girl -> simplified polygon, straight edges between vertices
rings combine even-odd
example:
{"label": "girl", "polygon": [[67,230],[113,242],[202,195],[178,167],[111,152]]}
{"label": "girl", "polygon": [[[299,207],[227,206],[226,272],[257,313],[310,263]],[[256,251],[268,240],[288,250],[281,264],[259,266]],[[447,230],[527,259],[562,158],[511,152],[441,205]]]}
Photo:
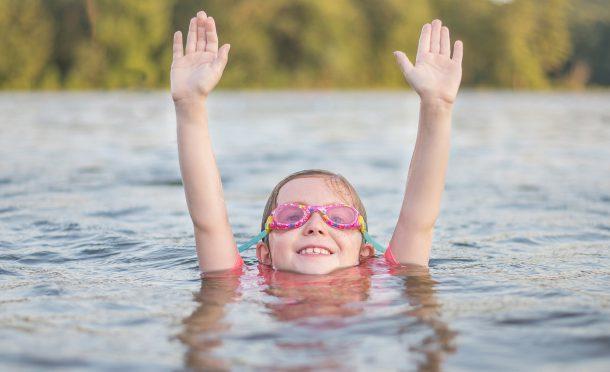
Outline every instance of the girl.
{"label": "girl", "polygon": [[[452,110],[461,79],[462,43],[456,40],[451,56],[449,31],[438,19],[423,26],[414,66],[403,52],[397,51],[394,55],[406,80],[420,97],[420,117],[415,149],[411,160],[403,204],[387,251],[371,239],[366,229],[366,213],[355,190],[344,177],[324,170],[308,170],[289,175],[276,186],[270,196],[263,214],[261,234],[239,248],[244,249],[255,242],[259,262],[276,270],[310,274],[326,274],[340,268],[352,267],[375,254],[375,249],[382,251],[390,264],[405,264],[428,265],[434,225],[438,215],[448,159]],[[185,50],[180,30],[174,34],[171,73],[171,92],[176,111],[180,167],[189,211],[193,224],[200,269],[203,273],[239,267],[243,264],[229,224],[220,177],[212,150],[208,129],[206,101],[209,94],[219,81],[228,60],[230,44],[219,46],[214,19],[201,11],[190,21]]]}

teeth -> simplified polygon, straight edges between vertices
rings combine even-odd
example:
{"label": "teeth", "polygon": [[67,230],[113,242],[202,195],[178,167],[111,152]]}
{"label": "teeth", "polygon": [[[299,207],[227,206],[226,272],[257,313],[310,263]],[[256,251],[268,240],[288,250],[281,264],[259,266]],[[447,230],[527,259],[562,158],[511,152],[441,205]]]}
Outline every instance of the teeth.
{"label": "teeth", "polygon": [[303,249],[297,253],[301,254],[318,254],[327,255],[331,254],[331,252],[324,248],[314,247],[315,248],[309,248]]}

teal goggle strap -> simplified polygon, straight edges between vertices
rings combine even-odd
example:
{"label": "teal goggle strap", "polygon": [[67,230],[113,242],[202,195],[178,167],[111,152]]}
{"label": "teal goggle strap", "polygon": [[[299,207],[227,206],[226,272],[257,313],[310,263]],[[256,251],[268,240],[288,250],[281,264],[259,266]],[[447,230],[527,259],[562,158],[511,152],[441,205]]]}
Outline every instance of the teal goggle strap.
{"label": "teal goggle strap", "polygon": [[[248,249],[253,245],[264,238],[269,234],[270,230],[270,224],[272,220],[272,216],[269,216],[265,224],[265,229],[261,231],[258,235],[252,238],[238,247],[238,250],[240,253]],[[360,224],[361,225],[360,230],[363,235],[365,241],[373,245],[375,249],[381,253],[385,253],[386,248],[374,240],[368,233],[366,228],[366,224],[361,216],[359,216]]]}
{"label": "teal goggle strap", "polygon": [[360,229],[360,230],[364,238],[365,242],[372,244],[375,249],[381,253],[385,253],[386,249],[386,248],[374,240],[368,233],[366,223],[361,215],[360,217],[359,215]]}
{"label": "teal goggle strap", "polygon": [[257,235],[249,240],[238,247],[238,250],[240,253],[246,250],[256,243],[261,240],[268,235],[271,229],[270,230],[270,225],[272,221],[272,216],[268,216],[268,217],[265,223],[265,228]]}

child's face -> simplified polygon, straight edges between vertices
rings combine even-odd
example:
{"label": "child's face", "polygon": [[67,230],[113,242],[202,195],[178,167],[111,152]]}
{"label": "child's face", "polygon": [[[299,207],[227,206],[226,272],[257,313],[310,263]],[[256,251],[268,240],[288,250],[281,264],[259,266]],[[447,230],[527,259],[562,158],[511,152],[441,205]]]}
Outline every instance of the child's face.
{"label": "child's face", "polygon": [[[339,230],[327,225],[319,213],[315,212],[305,224],[298,228],[287,230],[272,230],[269,236],[269,248],[262,242],[257,245],[257,256],[262,263],[271,264],[278,270],[310,274],[327,274],[339,268],[350,267],[359,264],[359,256],[367,257],[374,255],[374,250],[370,244],[363,244],[361,233],[356,229]],[[324,205],[336,203],[341,203],[351,205],[351,201],[344,198],[338,194],[327,184],[327,180],[322,177],[295,178],[282,186],[277,197],[277,205],[290,202],[297,202],[309,205]],[[298,252],[307,246],[324,247],[330,250],[331,254],[303,254]]]}

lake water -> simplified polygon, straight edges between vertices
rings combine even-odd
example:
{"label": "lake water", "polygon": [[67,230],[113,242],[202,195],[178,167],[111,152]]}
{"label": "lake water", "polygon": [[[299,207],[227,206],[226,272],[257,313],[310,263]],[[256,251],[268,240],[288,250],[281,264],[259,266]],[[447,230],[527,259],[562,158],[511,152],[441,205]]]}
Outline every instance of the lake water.
{"label": "lake water", "polygon": [[[226,274],[199,280],[192,230],[178,168],[174,112],[168,93],[0,93],[0,369],[191,370],[205,369],[272,370],[539,370],[608,371],[610,365],[610,93],[514,93],[462,91],[454,113],[451,158],[429,269],[404,268],[389,270],[381,260],[323,277],[296,276],[259,269],[252,250],[245,253],[247,266],[242,277]],[[369,215],[370,232],[383,244],[388,243],[398,214],[417,128],[418,97],[406,92],[217,92],[209,100],[211,134],[224,185],[232,225],[239,243],[258,232],[263,205],[274,184],[290,172],[308,168],[330,169],[346,176],[358,188]]]}

